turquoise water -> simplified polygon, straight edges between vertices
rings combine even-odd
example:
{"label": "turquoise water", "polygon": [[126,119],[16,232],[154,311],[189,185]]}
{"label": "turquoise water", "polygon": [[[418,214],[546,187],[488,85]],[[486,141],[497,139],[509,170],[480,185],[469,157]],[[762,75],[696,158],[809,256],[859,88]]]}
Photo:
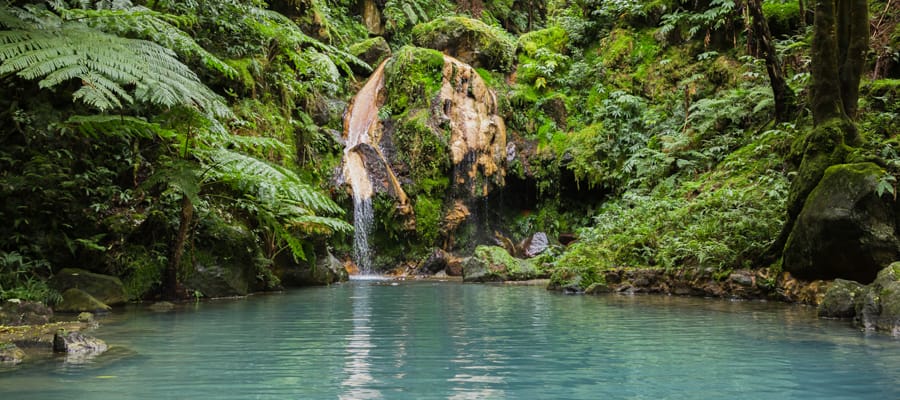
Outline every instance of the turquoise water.
{"label": "turquoise water", "polygon": [[0,399],[335,399],[527,399],[900,399],[900,341],[881,335],[867,335],[849,328],[846,322],[816,320],[811,308],[778,304],[651,296],[569,296],[546,292],[542,288],[427,282],[375,282],[371,281],[181,306],[175,312],[155,313],[137,309],[116,312],[94,334],[115,347],[107,354],[85,364],[63,364],[59,359],[0,373]]}

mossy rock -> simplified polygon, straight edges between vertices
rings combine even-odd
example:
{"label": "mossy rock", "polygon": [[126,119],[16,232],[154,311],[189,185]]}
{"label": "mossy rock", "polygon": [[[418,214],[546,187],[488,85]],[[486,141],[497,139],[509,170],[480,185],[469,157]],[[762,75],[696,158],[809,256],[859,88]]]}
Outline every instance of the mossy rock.
{"label": "mossy rock", "polygon": [[506,72],[511,70],[515,61],[516,42],[510,34],[500,28],[490,26],[479,20],[463,17],[445,17],[417,25],[413,29],[413,43],[418,46],[439,50],[462,61],[475,67],[481,67]]}
{"label": "mossy rock", "polygon": [[879,272],[876,279],[869,287],[863,298],[857,304],[855,321],[856,325],[868,330],[886,331],[894,336],[900,336],[900,262],[894,262]]}
{"label": "mossy rock", "polygon": [[51,283],[53,287],[62,292],[71,288],[75,288],[80,289],[103,303],[110,305],[117,305],[125,303],[128,299],[126,293],[125,287],[120,279],[114,276],[99,274],[76,268],[65,268],[57,273],[52,279]]}
{"label": "mossy rock", "polygon": [[817,313],[819,317],[830,318],[853,318],[856,314],[856,305],[859,299],[864,295],[866,288],[857,282],[840,279],[836,279],[828,288],[823,299],[819,304],[817,308]]}
{"label": "mossy rock", "polygon": [[519,37],[517,44],[517,53],[524,55],[531,58],[535,57],[537,52],[542,49],[551,51],[557,53],[564,53],[569,42],[568,34],[564,28],[554,25],[547,28],[526,33]]}
{"label": "mossy rock", "polygon": [[373,68],[377,67],[383,60],[391,57],[391,50],[386,40],[380,36],[367,39],[352,45],[348,48],[348,52],[366,62]]}
{"label": "mossy rock", "polygon": [[63,300],[54,307],[55,311],[60,312],[74,313],[87,312],[105,312],[111,309],[110,305],[105,304],[85,291],[77,288],[70,288],[62,293]]}
{"label": "mossy rock", "polygon": [[340,260],[333,256],[324,245],[318,246],[309,245],[307,251],[307,260],[295,260],[290,254],[281,254],[276,258],[274,267],[276,276],[280,278],[281,284],[287,287],[320,286],[346,281],[350,278],[347,272]]}
{"label": "mossy rock", "polygon": [[436,50],[412,46],[405,46],[397,51],[385,67],[385,84],[384,91],[387,101],[385,105],[393,115],[400,115],[408,109],[415,108],[429,108],[431,102],[438,94],[442,85],[443,76],[444,58],[443,54]]}
{"label": "mossy rock", "polygon": [[897,236],[895,203],[880,196],[877,190],[878,182],[886,173],[875,163],[835,164],[826,170],[820,182],[810,194],[793,227],[784,250],[784,269],[799,278],[811,280],[843,278],[865,283],[871,282],[882,268],[900,257],[900,240]]}
{"label": "mossy rock", "polygon": [[531,261],[513,258],[504,248],[494,246],[477,246],[473,256],[466,261],[463,268],[463,281],[468,282],[493,282],[517,280],[527,280],[539,278],[541,274],[537,267]]}

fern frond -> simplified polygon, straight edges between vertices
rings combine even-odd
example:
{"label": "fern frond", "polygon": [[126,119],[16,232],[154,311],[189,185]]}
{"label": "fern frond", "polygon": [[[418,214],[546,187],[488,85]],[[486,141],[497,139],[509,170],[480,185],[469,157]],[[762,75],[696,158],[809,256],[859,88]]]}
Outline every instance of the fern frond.
{"label": "fern frond", "polygon": [[207,51],[178,27],[192,25],[195,19],[188,16],[179,16],[158,12],[139,6],[131,6],[126,8],[116,9],[103,9],[99,10],[79,9],[65,10],[62,15],[64,20],[79,20],[96,29],[119,36],[136,37],[154,42],[185,56],[196,56],[209,68],[220,73],[229,78],[237,77],[237,71],[220,59]]}
{"label": "fern frond", "polygon": [[[102,111],[122,107],[135,101],[146,102],[163,107],[188,106],[222,117],[231,116],[230,111],[221,98],[204,85],[193,72],[176,58],[174,52],[151,41],[126,38],[102,32],[78,21],[64,21],[51,30],[45,26],[54,22],[46,10],[3,8],[0,20],[6,26],[19,28],[0,32],[0,74],[14,73],[21,78],[29,80],[42,79],[39,83],[42,88],[53,88],[73,79],[80,79],[83,86],[73,94],[74,98]],[[52,21],[28,26],[25,22],[43,19]],[[135,87],[133,96],[126,88]],[[15,18],[23,23],[9,22]]]}
{"label": "fern frond", "polygon": [[[353,226],[342,220],[328,217],[310,216],[298,216],[285,222],[291,227],[296,228],[309,233],[331,233],[333,232],[348,233],[353,231]],[[328,228],[324,232],[323,228]]]}
{"label": "fern frond", "polygon": [[167,139],[171,139],[178,135],[176,132],[162,127],[158,124],[150,122],[140,118],[134,117],[100,114],[102,115],[77,115],[70,118],[65,122],[78,130],[81,134],[87,137],[96,138],[103,136],[122,136],[130,138],[135,137],[149,139],[158,138]]}

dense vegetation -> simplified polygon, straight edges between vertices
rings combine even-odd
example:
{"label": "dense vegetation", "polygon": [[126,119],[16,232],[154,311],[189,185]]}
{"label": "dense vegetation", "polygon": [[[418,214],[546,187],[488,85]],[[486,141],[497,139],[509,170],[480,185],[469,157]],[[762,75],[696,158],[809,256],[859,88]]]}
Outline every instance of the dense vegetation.
{"label": "dense vegetation", "polygon": [[[347,253],[346,192],[333,187],[332,178],[341,158],[341,117],[348,99],[373,67],[359,58],[381,36],[399,57],[433,53],[409,46],[427,44],[436,30],[454,24],[473,31],[486,46],[478,73],[496,91],[515,153],[507,166],[505,195],[492,200],[501,234],[517,240],[537,231],[578,234],[580,241],[543,259],[558,284],[587,288],[612,267],[699,268],[723,273],[735,268],[778,268],[785,227],[796,214],[789,213],[791,186],[807,150],[803,140],[821,115],[809,95],[820,60],[813,56],[814,3],[781,0],[451,1],[444,0],[376,1],[327,0],[59,1],[0,2],[0,199],[0,297],[56,301],[60,296],[45,282],[55,271],[71,266],[121,276],[133,300],[156,295],[179,297],[197,264],[228,256],[253,265],[259,289],[277,287],[276,263],[308,261],[326,243]],[[895,137],[900,127],[900,13],[892,0],[870,0],[868,18],[868,44],[859,57],[860,91],[858,108],[844,111],[858,132],[851,151],[856,159],[874,160],[886,171],[879,179],[879,194],[895,199],[896,176],[900,175],[900,149]],[[404,234],[385,216],[378,231],[386,240],[404,242],[407,261],[419,259],[447,240],[439,222],[445,203],[446,162],[427,159],[440,144],[425,143],[406,152],[411,194],[419,221],[413,235]],[[394,97],[379,116],[396,122],[401,136],[427,129],[411,103],[428,101],[411,95],[408,101]],[[365,5],[374,5],[381,15],[368,16]],[[420,78],[411,70],[408,85]]]}

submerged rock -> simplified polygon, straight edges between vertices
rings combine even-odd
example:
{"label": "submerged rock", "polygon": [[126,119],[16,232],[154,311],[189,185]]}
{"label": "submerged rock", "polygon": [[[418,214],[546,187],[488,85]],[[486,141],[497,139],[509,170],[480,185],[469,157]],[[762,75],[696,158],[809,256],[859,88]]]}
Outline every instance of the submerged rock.
{"label": "submerged rock", "polygon": [[74,288],[70,288],[62,293],[63,300],[54,307],[57,312],[70,312],[74,313],[89,312],[106,312],[112,309],[110,306],[102,302],[88,293],[80,289]]}
{"label": "submerged rock", "polygon": [[53,344],[53,353],[66,353],[66,363],[71,363],[78,364],[86,362],[108,350],[107,344],[102,340],[77,332],[71,332],[59,331],[54,335]]}
{"label": "submerged rock", "polygon": [[878,271],[900,257],[900,241],[897,234],[895,202],[882,200],[877,190],[879,180],[885,172],[874,163],[835,164],[824,171],[824,176],[808,197],[793,227],[784,250],[784,269],[803,279],[827,279],[842,278],[867,283],[874,280]]}
{"label": "submerged rock", "polygon": [[11,364],[13,365],[21,363],[25,357],[25,352],[19,348],[15,344],[9,343],[0,344],[0,365],[5,364]]}
{"label": "submerged rock", "polygon": [[80,269],[72,268],[65,268],[57,273],[50,282],[58,291],[63,292],[71,288],[79,289],[89,294],[101,302],[110,305],[116,305],[123,304],[128,300],[124,286],[120,279],[114,276],[99,274]]}

